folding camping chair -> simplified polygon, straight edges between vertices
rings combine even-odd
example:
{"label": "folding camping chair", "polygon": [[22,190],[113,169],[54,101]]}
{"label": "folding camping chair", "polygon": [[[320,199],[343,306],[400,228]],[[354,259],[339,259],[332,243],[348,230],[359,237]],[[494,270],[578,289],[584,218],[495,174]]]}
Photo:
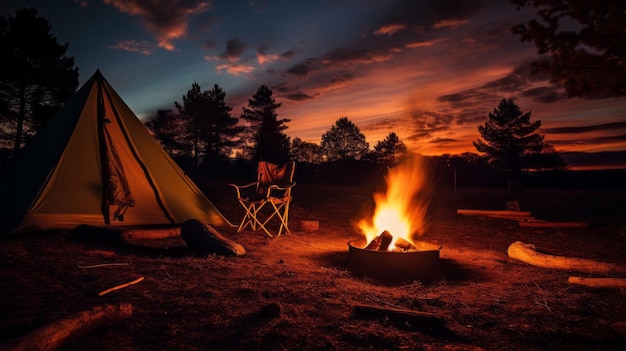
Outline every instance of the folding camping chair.
{"label": "folding camping chair", "polygon": [[257,181],[244,185],[240,186],[233,184],[228,184],[236,189],[237,195],[237,199],[244,209],[245,213],[237,231],[239,233],[248,226],[255,231],[261,228],[269,237],[275,237],[267,227],[268,222],[275,217],[281,222],[276,236],[280,236],[284,229],[286,233],[291,233],[288,226],[289,212],[289,206],[292,198],[291,193],[291,189],[296,185],[293,181],[293,177],[295,169],[295,162],[291,161],[282,165],[278,165],[263,161],[258,162],[257,177]]}

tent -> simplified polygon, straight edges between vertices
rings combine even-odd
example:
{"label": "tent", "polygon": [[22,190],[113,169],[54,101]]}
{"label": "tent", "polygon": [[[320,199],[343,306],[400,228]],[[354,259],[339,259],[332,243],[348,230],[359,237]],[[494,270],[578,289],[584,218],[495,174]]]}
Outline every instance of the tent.
{"label": "tent", "polygon": [[180,224],[192,218],[214,226],[233,226],[229,222],[178,166],[109,84],[98,69],[93,75],[76,93],[39,131],[0,175],[0,233],[5,234],[54,229],[72,229],[81,224],[106,227],[126,227],[172,225]]}

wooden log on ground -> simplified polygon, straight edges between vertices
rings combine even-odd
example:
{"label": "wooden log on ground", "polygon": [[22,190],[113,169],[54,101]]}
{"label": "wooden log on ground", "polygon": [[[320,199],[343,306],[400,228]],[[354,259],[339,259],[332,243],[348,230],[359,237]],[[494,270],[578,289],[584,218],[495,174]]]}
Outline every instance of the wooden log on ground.
{"label": "wooden log on ground", "polygon": [[590,224],[585,222],[567,221],[556,221],[534,220],[528,221],[520,221],[519,224],[520,227],[526,227],[549,228],[588,228]]}
{"label": "wooden log on ground", "polygon": [[180,225],[175,227],[155,228],[138,228],[126,229],[122,230],[122,238],[127,241],[139,240],[143,240],[147,239],[151,240],[164,239],[180,236]]}
{"label": "wooden log on ground", "polygon": [[445,329],[445,324],[443,318],[437,316],[431,313],[408,310],[393,308],[383,308],[361,305],[353,305],[353,317],[357,319],[388,319],[399,324],[404,324],[408,323],[410,326],[418,329],[434,331],[435,330],[440,331]]}
{"label": "wooden log on ground", "polygon": [[463,209],[457,209],[457,214],[473,216],[489,216],[512,217],[527,217],[531,216],[530,211],[521,211],[499,210],[485,210]]}
{"label": "wooden log on ground", "polygon": [[535,246],[518,241],[510,245],[508,249],[508,257],[539,267],[550,268],[588,273],[611,274],[622,274],[626,273],[626,268],[616,264],[597,261],[589,259],[571,257],[559,256],[548,254],[537,251]]}
{"label": "wooden log on ground", "polygon": [[589,287],[600,288],[618,289],[622,289],[626,288],[626,279],[622,278],[605,277],[601,278],[582,277],[574,276],[570,276],[568,279],[568,283],[573,284],[581,285]]}
{"label": "wooden log on ground", "polygon": [[0,346],[0,350],[6,351],[29,350],[47,351],[51,350],[55,350],[61,347],[71,340],[87,333],[99,327],[105,326],[131,317],[133,309],[131,304],[127,303],[123,303],[116,305],[109,305],[97,306],[89,310],[81,312],[64,319],[62,319],[39,328],[17,339],[11,340]]}
{"label": "wooden log on ground", "polygon": [[195,219],[191,219],[183,223],[181,227],[181,236],[191,250],[197,254],[202,256],[206,256],[210,254],[217,254],[227,256],[241,256],[245,254],[245,249],[239,244],[223,236],[209,225]]}

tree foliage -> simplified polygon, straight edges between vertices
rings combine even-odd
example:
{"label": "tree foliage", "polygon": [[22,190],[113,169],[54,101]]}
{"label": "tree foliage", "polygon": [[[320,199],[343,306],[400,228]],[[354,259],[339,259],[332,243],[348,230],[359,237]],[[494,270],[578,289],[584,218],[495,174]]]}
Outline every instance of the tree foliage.
{"label": "tree foliage", "polygon": [[313,163],[316,164],[321,163],[323,160],[321,148],[318,144],[313,143],[304,141],[300,138],[297,137],[292,140],[290,153],[291,159],[297,162]]}
{"label": "tree foliage", "polygon": [[237,126],[238,119],[231,116],[232,107],[226,104],[225,100],[226,94],[216,83],[211,90],[203,91],[198,83],[193,83],[191,88],[183,97],[183,104],[174,102],[179,114],[179,118],[183,121],[184,129],[183,133],[194,158],[194,167],[198,166],[199,156],[204,155],[205,160],[210,161],[227,158],[231,152],[231,148],[237,145],[235,138],[241,129]]}
{"label": "tree foliage", "polygon": [[349,160],[359,160],[365,157],[369,151],[369,143],[367,143],[365,135],[361,133],[358,127],[346,117],[342,117],[336,121],[335,125],[329,130],[322,135],[321,148],[328,161]]}
{"label": "tree foliage", "polygon": [[241,118],[248,123],[245,133],[247,153],[249,158],[255,161],[264,160],[276,163],[281,163],[286,162],[289,158],[290,138],[283,132],[288,128],[285,124],[291,121],[288,119],[279,119],[276,111],[282,104],[276,102],[272,96],[272,92],[266,85],[261,85],[251,99],[248,99],[248,106],[243,108],[243,112]]}
{"label": "tree foliage", "polygon": [[385,138],[384,140],[380,141],[374,146],[375,154],[376,159],[380,162],[391,163],[395,163],[406,154],[407,150],[407,146],[403,143],[395,132],[390,132]]}
{"label": "tree foliage", "polygon": [[195,81],[187,94],[182,96],[183,101],[182,105],[176,101],[175,104],[180,117],[183,121],[185,128],[185,134],[184,138],[189,145],[194,160],[193,164],[194,170],[198,167],[199,157],[202,150],[201,140],[203,133],[207,132],[208,126],[207,117],[209,110],[209,100],[206,92],[202,92],[200,85]]}
{"label": "tree foliage", "polygon": [[[488,114],[488,119],[483,126],[477,126],[482,139],[472,142],[479,152],[486,154],[491,165],[504,170],[516,176],[524,169],[537,167],[535,163],[546,150],[552,150],[544,141],[544,137],[536,132],[541,125],[540,120],[530,123],[531,112],[523,113],[517,105],[510,99],[502,99],[493,112]],[[544,164],[542,169],[551,168]],[[541,158],[544,162],[548,158]],[[554,156],[559,156],[553,153]]]}
{"label": "tree foliage", "polygon": [[561,84],[569,97],[599,98],[604,97],[620,97],[626,95],[626,2],[613,0],[510,0],[519,7],[536,7],[539,20],[534,19],[524,24],[517,24],[512,29],[512,33],[519,36],[522,42],[534,42],[539,55],[547,55],[533,62],[533,72],[549,74],[551,82]]}
{"label": "tree foliage", "polygon": [[14,136],[13,144],[16,152],[21,148],[24,135],[34,134],[40,125],[48,119],[68,99],[74,94],[78,86],[78,69],[74,67],[74,58],[65,56],[69,44],[60,45],[53,35],[48,20],[39,16],[36,8],[18,8],[14,16],[0,17],[0,46],[2,50],[3,63],[0,67],[0,113],[16,125],[9,128]]}
{"label": "tree foliage", "polygon": [[238,124],[239,119],[231,116],[232,107],[225,103],[226,94],[222,88],[215,84],[211,90],[207,91],[207,95],[209,100],[208,129],[205,135],[205,139],[206,146],[205,153],[207,158],[211,160],[226,159],[231,153],[233,147],[237,147],[239,143],[236,136],[243,130]]}
{"label": "tree foliage", "polygon": [[144,124],[152,131],[154,137],[159,141],[166,151],[171,156],[182,154],[190,154],[186,148],[186,144],[184,138],[184,129],[185,129],[179,116],[169,109],[159,109],[154,117],[153,117]]}

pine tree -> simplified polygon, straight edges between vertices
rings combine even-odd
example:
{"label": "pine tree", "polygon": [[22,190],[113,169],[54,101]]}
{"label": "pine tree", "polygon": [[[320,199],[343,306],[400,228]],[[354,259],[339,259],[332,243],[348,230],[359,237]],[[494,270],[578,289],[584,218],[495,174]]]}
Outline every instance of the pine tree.
{"label": "pine tree", "polygon": [[378,142],[374,147],[376,153],[376,157],[378,161],[382,162],[395,163],[407,152],[407,146],[403,143],[395,132],[390,132],[384,140]]}
{"label": "pine tree", "polygon": [[522,170],[533,166],[532,160],[547,149],[543,136],[535,132],[542,125],[540,120],[530,123],[531,112],[523,113],[517,105],[510,99],[502,99],[497,108],[488,115],[488,120],[483,126],[477,126],[482,138],[472,143],[479,152],[486,154],[490,164],[507,172],[513,176],[518,176]]}
{"label": "pine tree", "polygon": [[246,129],[247,143],[246,147],[249,158],[255,161],[263,160],[279,164],[289,160],[289,155],[290,139],[284,132],[288,127],[284,124],[291,121],[288,119],[278,119],[276,110],[283,104],[276,102],[272,96],[272,92],[267,86],[262,85],[248,102],[248,106],[243,108],[243,112],[241,118],[249,124]]}
{"label": "pine tree", "polygon": [[0,45],[3,51],[2,57],[4,62],[0,67],[0,114],[7,117],[16,124],[14,131],[14,149],[17,153],[22,145],[24,137],[35,133],[39,126],[49,118],[68,99],[74,94],[78,86],[78,69],[74,67],[74,58],[65,56],[69,44],[60,45],[53,35],[48,20],[39,16],[36,8],[18,8],[14,16],[0,17]]}
{"label": "pine tree", "polygon": [[361,133],[358,127],[346,117],[341,117],[322,137],[321,145],[322,150],[328,161],[349,160],[359,160],[365,157],[369,151],[369,143],[367,143],[365,135]]}

